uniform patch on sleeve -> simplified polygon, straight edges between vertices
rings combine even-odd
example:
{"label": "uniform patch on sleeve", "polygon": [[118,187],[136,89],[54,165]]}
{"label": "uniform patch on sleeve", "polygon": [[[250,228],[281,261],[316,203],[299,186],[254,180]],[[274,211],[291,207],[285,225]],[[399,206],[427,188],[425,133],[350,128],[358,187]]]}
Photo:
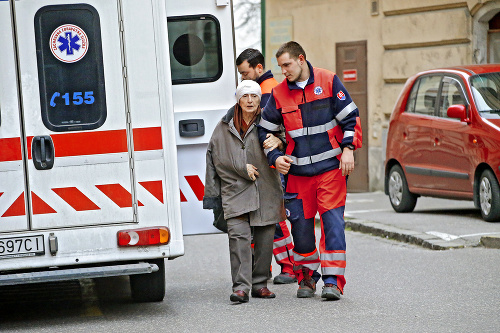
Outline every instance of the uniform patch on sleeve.
{"label": "uniform patch on sleeve", "polygon": [[343,101],[346,98],[344,93],[341,91],[340,90],[337,94],[338,99]]}

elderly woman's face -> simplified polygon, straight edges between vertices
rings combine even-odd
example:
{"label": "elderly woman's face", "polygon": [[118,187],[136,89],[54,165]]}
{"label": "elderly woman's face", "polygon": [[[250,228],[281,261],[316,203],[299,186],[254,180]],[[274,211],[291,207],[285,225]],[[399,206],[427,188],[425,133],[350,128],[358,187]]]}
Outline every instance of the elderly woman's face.
{"label": "elderly woman's face", "polygon": [[256,111],[260,103],[260,100],[258,95],[254,94],[245,94],[239,99],[239,104],[244,112],[247,112],[252,113]]}

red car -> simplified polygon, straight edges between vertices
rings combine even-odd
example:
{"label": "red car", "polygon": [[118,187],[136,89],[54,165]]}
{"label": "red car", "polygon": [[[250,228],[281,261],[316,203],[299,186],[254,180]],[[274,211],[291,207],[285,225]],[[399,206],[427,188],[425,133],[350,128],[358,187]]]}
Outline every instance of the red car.
{"label": "red car", "polygon": [[385,172],[385,190],[395,211],[400,212],[413,212],[418,196],[426,196],[465,200],[472,200],[479,209],[484,220],[492,222],[500,221],[500,64],[465,66],[424,71],[408,79],[402,91],[391,116],[387,142]]}

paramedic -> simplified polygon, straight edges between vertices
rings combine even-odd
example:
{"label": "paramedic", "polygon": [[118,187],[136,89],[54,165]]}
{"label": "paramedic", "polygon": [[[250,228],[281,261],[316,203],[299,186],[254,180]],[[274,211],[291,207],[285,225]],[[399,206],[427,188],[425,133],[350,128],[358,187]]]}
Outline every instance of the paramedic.
{"label": "paramedic", "polygon": [[[354,169],[354,149],[361,147],[362,136],[358,109],[337,75],[327,70],[313,67],[306,59],[305,51],[298,43],[291,41],[281,45],[276,54],[277,61],[286,79],[274,88],[271,96],[263,112],[259,126],[259,138],[262,143],[268,133],[278,132],[282,124],[285,128],[287,146],[285,154],[276,149],[266,152],[269,165],[274,165],[281,173],[286,175],[285,205],[288,219],[291,224],[294,247],[294,262],[299,268],[297,297],[302,298],[313,297],[316,290],[316,284],[321,276],[317,271],[320,265],[324,285],[321,297],[331,300],[339,300],[345,284],[346,247],[344,229],[344,211],[346,195],[346,178]],[[318,210],[321,218],[321,237],[318,254],[315,239],[315,217]]]}
{"label": "paramedic", "polygon": [[[233,292],[229,299],[234,302],[248,302],[250,289],[252,297],[265,298],[274,298],[275,294],[267,288],[267,280],[272,258],[273,237],[276,223],[285,219],[282,188],[277,170],[269,167],[257,135],[257,125],[260,119],[260,109],[261,88],[255,81],[245,80],[238,85],[236,92],[236,105],[232,107],[216,126],[209,143],[207,150],[205,191],[203,201],[203,209],[222,209],[227,224]],[[251,226],[254,230],[255,262],[252,269]]]}
{"label": "paramedic", "polygon": [[[265,62],[264,57],[260,51],[252,48],[246,48],[236,59],[236,64],[242,80],[254,80],[260,85],[262,94],[260,106],[263,108],[267,102],[271,94],[272,89],[278,84],[270,70],[265,71]],[[293,253],[292,255],[293,244],[291,236],[287,226],[286,221],[282,221],[276,224],[273,246],[273,252],[276,262],[280,265],[281,269],[280,274],[275,276],[273,280],[274,284],[285,284],[297,282],[293,269]],[[281,140],[270,133],[264,143],[264,149],[269,149],[282,148]]]}

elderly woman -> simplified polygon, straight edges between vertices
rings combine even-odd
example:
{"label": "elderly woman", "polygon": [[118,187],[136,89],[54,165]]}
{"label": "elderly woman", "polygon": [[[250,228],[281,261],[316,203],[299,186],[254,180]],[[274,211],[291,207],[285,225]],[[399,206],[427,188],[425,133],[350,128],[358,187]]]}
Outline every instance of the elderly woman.
{"label": "elderly woman", "polygon": [[[233,292],[229,299],[234,302],[248,302],[250,289],[252,297],[265,298],[274,298],[275,294],[266,287],[272,255],[275,224],[285,219],[280,178],[276,169],[270,168],[258,139],[257,128],[260,118],[260,108],[261,88],[255,81],[245,80],[238,85],[236,92],[237,103],[227,113],[218,124],[213,133],[207,149],[206,181],[203,205],[204,209],[214,209],[214,216],[216,211],[222,209],[224,218],[227,222]],[[254,265],[252,265],[252,254],[251,243],[252,239],[251,226],[253,230],[254,252]]]}

